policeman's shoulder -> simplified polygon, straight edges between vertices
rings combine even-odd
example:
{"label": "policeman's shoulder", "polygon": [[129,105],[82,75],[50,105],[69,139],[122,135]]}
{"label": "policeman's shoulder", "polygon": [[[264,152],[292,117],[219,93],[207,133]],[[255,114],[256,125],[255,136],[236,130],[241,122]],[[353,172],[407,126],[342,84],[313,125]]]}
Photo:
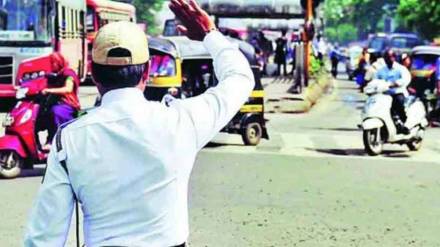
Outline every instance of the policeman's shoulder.
{"label": "policeman's shoulder", "polygon": [[78,127],[83,125],[87,122],[91,115],[93,115],[93,110],[88,110],[86,111],[81,111],[76,118],[60,125],[60,129],[62,130],[66,130],[67,131],[72,130]]}

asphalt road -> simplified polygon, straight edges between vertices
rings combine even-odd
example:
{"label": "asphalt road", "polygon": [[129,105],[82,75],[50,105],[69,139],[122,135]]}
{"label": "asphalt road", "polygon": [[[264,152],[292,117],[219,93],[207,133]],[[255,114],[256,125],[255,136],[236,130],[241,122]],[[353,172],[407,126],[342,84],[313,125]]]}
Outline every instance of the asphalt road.
{"label": "asphalt road", "polygon": [[[192,246],[440,246],[439,230],[440,202],[440,178],[438,171],[440,164],[440,129],[431,129],[427,131],[424,147],[418,152],[409,152],[406,147],[390,145],[386,146],[384,155],[377,157],[367,157],[363,151],[361,133],[357,128],[364,97],[356,92],[352,82],[339,81],[336,88],[308,113],[295,115],[281,114],[267,114],[270,141],[265,141],[258,147],[245,147],[238,136],[221,135],[200,153],[193,172],[190,187],[190,212],[191,235],[189,241]],[[39,167],[14,180],[0,180],[0,189],[2,220],[0,227],[0,246],[19,246],[28,211],[40,183],[43,166]],[[93,98],[93,89],[81,91],[90,103]]]}

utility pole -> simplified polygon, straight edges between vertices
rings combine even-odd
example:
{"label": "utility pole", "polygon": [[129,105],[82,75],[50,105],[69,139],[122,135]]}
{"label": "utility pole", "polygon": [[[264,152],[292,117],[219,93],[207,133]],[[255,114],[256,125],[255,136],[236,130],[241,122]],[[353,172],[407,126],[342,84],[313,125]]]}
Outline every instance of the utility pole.
{"label": "utility pole", "polygon": [[311,46],[313,37],[311,34],[313,27],[313,0],[307,0],[305,19],[305,26],[306,38],[304,46],[304,51],[305,49],[304,56],[305,54],[304,63],[304,81],[306,86],[308,86],[309,78],[309,73],[311,57]]}

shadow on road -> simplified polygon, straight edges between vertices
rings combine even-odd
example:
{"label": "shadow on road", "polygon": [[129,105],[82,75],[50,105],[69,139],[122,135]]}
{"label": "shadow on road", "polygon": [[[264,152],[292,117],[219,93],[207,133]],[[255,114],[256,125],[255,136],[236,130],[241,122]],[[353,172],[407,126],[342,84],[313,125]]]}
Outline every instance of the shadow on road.
{"label": "shadow on road", "polygon": [[244,144],[228,143],[211,142],[210,142],[203,148],[216,148],[226,146],[241,146],[239,147],[245,146]]}
{"label": "shadow on road", "polygon": [[[368,156],[364,149],[349,148],[345,149],[319,149],[307,148],[307,150],[322,153],[340,156]],[[382,154],[383,157],[394,158],[407,158],[411,156],[407,154],[405,150],[384,150]]]}
{"label": "shadow on road", "polygon": [[357,86],[355,85],[353,86],[338,86],[337,88],[340,90],[359,90]]}
{"label": "shadow on road", "polygon": [[366,100],[360,99],[336,99],[332,101],[337,102],[352,103],[357,104],[365,104]]}
{"label": "shadow on road", "polygon": [[337,128],[339,127],[335,128],[328,128],[319,127],[315,128],[306,128],[309,129],[317,130],[330,131],[335,131],[352,132],[357,132],[362,131],[358,128],[353,128],[343,127]]}
{"label": "shadow on road", "polygon": [[44,176],[45,172],[45,168],[33,168],[35,169],[30,169],[22,170],[20,177],[33,177]]}

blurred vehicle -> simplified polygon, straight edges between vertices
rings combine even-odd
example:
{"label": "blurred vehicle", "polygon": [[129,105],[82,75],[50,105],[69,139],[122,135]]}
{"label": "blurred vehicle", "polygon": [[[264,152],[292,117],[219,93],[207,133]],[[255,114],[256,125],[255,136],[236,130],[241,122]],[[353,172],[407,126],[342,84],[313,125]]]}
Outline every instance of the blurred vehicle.
{"label": "blurred vehicle", "polygon": [[426,117],[426,112],[422,103],[417,97],[409,97],[406,106],[406,110],[408,118],[404,124],[409,130],[409,134],[399,134],[397,130],[396,123],[391,113],[392,101],[392,97],[386,93],[389,89],[389,83],[383,80],[376,79],[368,83],[363,91],[369,96],[362,112],[362,122],[361,126],[363,131],[363,141],[366,152],[370,155],[378,155],[382,152],[384,143],[393,143],[403,145],[407,145],[410,150],[416,150],[420,149],[424,136],[425,129],[428,124]]}
{"label": "blurred vehicle", "polygon": [[349,78],[349,80],[353,80],[356,77],[355,72],[357,70],[359,62],[360,59],[362,54],[363,48],[355,45],[356,46],[351,46],[347,49],[346,53],[346,57],[345,64],[347,74]]}
{"label": "blurred vehicle", "polygon": [[20,0],[8,1],[0,0],[0,10],[6,13],[5,18],[5,24],[0,31],[0,100],[7,98],[15,98],[16,92],[16,88],[20,86],[22,81],[40,78],[42,74],[50,72],[51,67],[50,62],[50,55],[55,52],[60,52],[68,61],[71,67],[80,77],[84,78],[87,62],[87,51],[85,43],[85,23],[86,1],[42,0]]}
{"label": "blurred vehicle", "polygon": [[107,0],[87,0],[86,25],[87,38],[88,56],[88,61],[87,76],[91,76],[91,72],[92,50],[93,42],[98,31],[101,27],[109,23],[119,21],[123,21],[136,22],[136,9],[133,5],[125,3]]}
{"label": "blurred vehicle", "polygon": [[415,91],[416,96],[421,98],[425,106],[427,113],[430,114],[436,108],[438,99],[440,92],[440,47],[432,46],[417,46],[411,51],[412,57],[412,65],[411,67],[412,81],[409,87]]}
{"label": "blurred vehicle", "polygon": [[[151,66],[150,75],[151,79],[145,91],[145,96],[148,100],[163,101],[165,95],[170,95],[176,98],[183,98],[194,97],[203,93],[210,87],[215,87],[218,82],[214,72],[211,55],[207,51],[201,42],[189,40],[187,37],[181,36],[176,37],[154,38],[149,38],[149,46],[151,57]],[[256,145],[260,142],[261,138],[269,139],[265,125],[264,112],[264,91],[260,77],[260,66],[257,59],[254,48],[248,43],[235,39],[229,38],[229,40],[237,45],[248,60],[251,65],[255,80],[255,87],[248,100],[230,122],[224,127],[223,132],[241,134],[243,141],[246,145]],[[167,96],[165,103],[169,101],[169,97]]]}
{"label": "blurred vehicle", "polygon": [[423,42],[416,34],[410,33],[391,33],[387,34],[383,33],[379,33],[370,37],[368,44],[369,52],[376,58],[381,57],[386,48],[391,48],[398,55],[405,53],[409,53],[413,47],[418,46],[423,44]]}
{"label": "blurred vehicle", "polygon": [[49,101],[57,101],[56,96],[52,95],[48,96],[44,96],[40,93],[47,85],[47,80],[43,77],[33,80],[29,80],[22,83],[20,88],[16,92],[16,97],[18,102],[11,112],[7,114],[2,123],[5,128],[5,134],[0,139],[0,176],[7,178],[13,178],[19,176],[22,169],[32,169],[34,163],[45,163],[48,154],[43,150],[38,137],[38,132],[43,130],[44,127],[41,124],[42,112],[48,110]]}
{"label": "blurred vehicle", "polygon": [[159,38],[149,37],[148,39],[150,55],[150,80],[147,86],[147,90],[145,92],[146,99],[157,101],[161,101],[166,94],[171,93],[173,97],[181,98],[182,83],[183,79],[182,70],[182,58],[178,53],[178,49],[174,43],[167,38]]}
{"label": "blurred vehicle", "polygon": [[2,19],[0,29],[0,100],[4,103],[6,99],[11,99],[15,103],[16,88],[20,87],[22,81],[39,78],[41,73],[50,73],[50,55],[56,52],[60,53],[67,59],[70,68],[74,70],[83,81],[89,69],[88,65],[91,58],[90,50],[96,31],[103,25],[111,21],[128,20],[135,21],[135,10],[133,5],[106,0],[0,0],[0,14]]}

